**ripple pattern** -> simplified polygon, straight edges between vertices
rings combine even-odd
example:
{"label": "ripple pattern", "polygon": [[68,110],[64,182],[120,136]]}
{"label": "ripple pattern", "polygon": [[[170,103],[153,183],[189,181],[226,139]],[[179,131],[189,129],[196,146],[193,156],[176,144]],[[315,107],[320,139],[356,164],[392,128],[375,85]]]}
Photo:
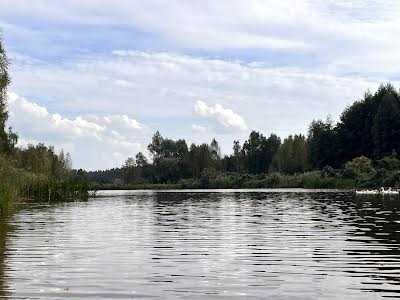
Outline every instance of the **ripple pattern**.
{"label": "ripple pattern", "polygon": [[400,199],[396,197],[359,197],[347,192],[333,191],[317,191],[281,190],[277,191],[149,192],[122,192],[104,193],[102,197],[79,202],[29,205],[0,223],[0,294],[3,299],[305,299],[372,299],[400,297],[400,218],[398,214]]}

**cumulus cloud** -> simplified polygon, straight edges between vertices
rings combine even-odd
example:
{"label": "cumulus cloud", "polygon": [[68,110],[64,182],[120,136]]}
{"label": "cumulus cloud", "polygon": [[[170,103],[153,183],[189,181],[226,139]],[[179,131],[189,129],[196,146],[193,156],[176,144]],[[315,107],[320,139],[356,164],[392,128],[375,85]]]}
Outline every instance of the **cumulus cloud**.
{"label": "cumulus cloud", "polygon": [[[23,124],[33,131],[47,132],[51,133],[52,132],[59,134],[58,135],[73,139],[78,138],[83,138],[92,137],[101,140],[101,134],[105,131],[105,127],[93,122],[88,121],[79,116],[74,119],[63,118],[59,113],[50,114],[45,107],[40,106],[21,97],[14,93],[9,93],[8,97],[9,99],[11,118],[16,126]],[[34,119],[37,122],[33,122]]]}
{"label": "cumulus cloud", "polygon": [[247,128],[243,117],[234,112],[230,109],[226,108],[219,104],[215,104],[214,106],[209,106],[203,101],[198,100],[195,104],[194,109],[196,113],[200,116],[204,117],[213,121],[220,125],[227,130],[246,130]]}
{"label": "cumulus cloud", "polygon": [[86,117],[87,119],[92,120],[98,124],[100,124],[109,128],[115,128],[118,130],[140,130],[144,128],[144,126],[136,120],[129,117],[128,115],[124,114],[116,114],[114,115],[110,115],[100,116],[90,115]]}
{"label": "cumulus cloud", "polygon": [[[163,135],[175,138],[185,138],[189,142],[208,142],[214,137],[219,138],[223,151],[230,152],[233,139],[245,139],[248,131],[239,128],[260,130],[266,134],[273,132],[283,137],[295,133],[306,133],[308,125],[314,118],[325,118],[328,113],[337,119],[341,111],[350,103],[363,95],[367,88],[375,88],[383,79],[379,80],[351,75],[332,75],[291,67],[273,67],[257,62],[249,63],[205,58],[161,52],[162,53],[128,50],[123,56],[115,54],[109,57],[94,57],[90,59],[78,59],[65,65],[12,65],[13,79],[12,90],[38,102],[34,110],[36,115],[48,115],[47,110],[60,113],[62,117],[58,124],[80,124],[80,135],[97,133],[101,137],[106,132],[114,141],[119,139],[119,135],[130,138],[127,141],[146,145],[155,131],[160,130]],[[37,133],[32,130],[36,127],[32,122],[24,124],[22,118],[10,119],[10,125],[16,127],[13,123],[18,122],[19,131],[25,138],[37,139]],[[194,136],[191,124],[199,124],[207,127],[208,131]],[[219,106],[212,104],[197,104],[197,99],[218,99]],[[120,87],[110,84],[115,80],[125,80],[133,85]],[[78,157],[86,166],[86,159],[77,151],[74,157]],[[146,126],[129,117],[130,113],[147,125]],[[104,143],[95,147],[102,149],[108,145]],[[100,168],[105,160],[103,158],[97,162]],[[196,105],[199,113],[194,112],[194,102]],[[98,127],[88,130],[93,124]],[[74,116],[81,116],[81,120]]]}
{"label": "cumulus cloud", "polygon": [[207,131],[207,128],[203,126],[195,124],[192,124],[192,131],[196,132],[203,133]]}
{"label": "cumulus cloud", "polygon": [[132,85],[133,84],[125,80],[119,79],[117,80],[116,80],[112,83],[118,87],[131,87]]}
{"label": "cumulus cloud", "polygon": [[[275,124],[281,122],[291,127],[303,130],[311,119],[325,116],[328,112],[336,117],[343,108],[362,94],[368,88],[373,88],[378,84],[376,80],[355,76],[337,76],[293,68],[281,68],[265,66],[261,64],[226,61],[219,59],[210,59],[167,53],[152,53],[136,51],[129,51],[129,56],[102,58],[72,62],[67,66],[49,65],[22,66],[16,65],[12,66],[13,76],[13,90],[36,99],[46,99],[46,106],[54,111],[82,111],[102,115],[106,112],[113,115],[124,115],[126,111],[135,112],[135,116],[150,120],[151,123],[158,123],[161,118],[186,118],[193,112],[193,103],[199,99],[218,99],[220,105],[240,114],[249,128],[262,127],[288,132]],[[109,84],[111,78],[122,79],[128,82],[134,82],[135,86],[119,88]],[[104,119],[101,124],[105,126]]]}
{"label": "cumulus cloud", "polygon": [[[40,141],[50,144],[54,144],[57,148],[65,148],[77,159],[79,163],[76,167],[85,167],[89,169],[94,169],[99,166],[105,167],[112,167],[120,165],[123,159],[121,152],[127,156],[141,150],[141,144],[136,140],[141,140],[140,136],[144,126],[137,121],[125,115],[89,116],[87,117],[78,116],[74,118],[70,118],[64,117],[57,113],[49,113],[46,108],[28,100],[14,93],[10,92],[8,96],[10,115],[10,123],[21,136],[18,143],[22,146],[26,146],[29,143],[36,143]],[[102,162],[98,161],[99,156],[102,156]],[[112,155],[119,152],[120,156]]]}

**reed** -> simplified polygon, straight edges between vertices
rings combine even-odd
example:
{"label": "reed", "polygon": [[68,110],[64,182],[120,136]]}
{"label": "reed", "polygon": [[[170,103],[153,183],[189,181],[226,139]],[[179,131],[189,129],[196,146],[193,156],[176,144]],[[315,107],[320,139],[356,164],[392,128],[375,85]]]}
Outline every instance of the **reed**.
{"label": "reed", "polygon": [[61,180],[55,180],[46,176],[38,174],[34,174],[25,170],[17,168],[13,166],[5,160],[0,160],[0,212],[4,212],[10,209],[13,204],[17,203],[18,198],[27,198],[33,200],[40,201],[44,200],[51,201],[55,201],[72,200],[86,198],[89,196],[89,186],[85,183],[76,183],[70,182],[68,178]]}
{"label": "reed", "polygon": [[89,185],[82,183],[73,183],[66,181],[58,181],[46,180],[28,184],[19,194],[20,196],[36,200],[61,201],[66,200],[73,200],[77,199],[86,198],[89,196]]}

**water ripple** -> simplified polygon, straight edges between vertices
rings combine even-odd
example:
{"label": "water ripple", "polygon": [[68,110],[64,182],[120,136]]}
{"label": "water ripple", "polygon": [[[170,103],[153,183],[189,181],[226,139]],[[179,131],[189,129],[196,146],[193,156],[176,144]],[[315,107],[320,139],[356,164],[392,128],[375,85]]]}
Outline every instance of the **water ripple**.
{"label": "water ripple", "polygon": [[104,192],[101,197],[80,202],[30,205],[0,223],[0,296],[5,299],[242,299],[370,299],[400,297],[400,218],[398,214],[400,199],[389,197],[356,197],[350,193],[338,191],[269,190],[251,191],[180,191],[158,192],[146,191]]}

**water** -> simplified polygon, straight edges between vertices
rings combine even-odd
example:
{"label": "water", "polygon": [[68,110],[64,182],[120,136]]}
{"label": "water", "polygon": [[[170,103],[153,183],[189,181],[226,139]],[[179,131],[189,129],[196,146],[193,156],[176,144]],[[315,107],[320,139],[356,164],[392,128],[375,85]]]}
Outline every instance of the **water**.
{"label": "water", "polygon": [[291,190],[265,191],[162,192],[106,192],[102,197],[79,202],[28,205],[0,223],[0,295],[2,299],[320,299],[379,299],[385,297],[400,298],[400,217],[398,213],[400,202],[398,197],[356,196],[351,193]]}

